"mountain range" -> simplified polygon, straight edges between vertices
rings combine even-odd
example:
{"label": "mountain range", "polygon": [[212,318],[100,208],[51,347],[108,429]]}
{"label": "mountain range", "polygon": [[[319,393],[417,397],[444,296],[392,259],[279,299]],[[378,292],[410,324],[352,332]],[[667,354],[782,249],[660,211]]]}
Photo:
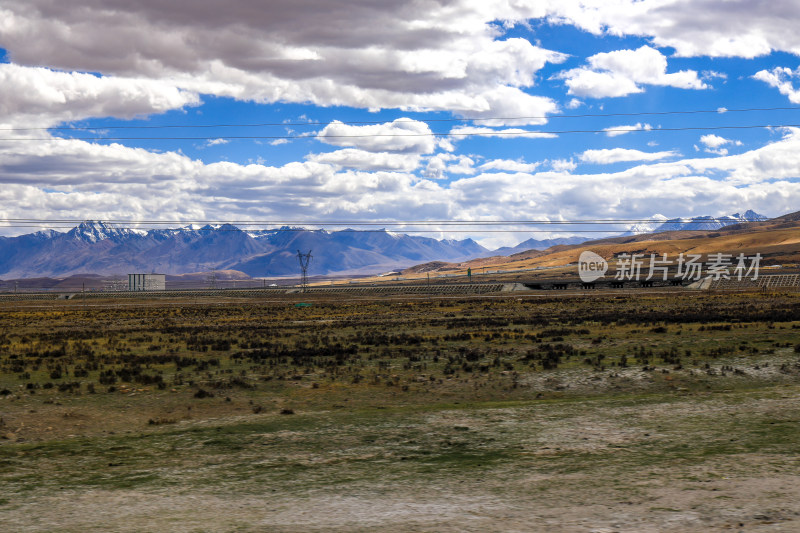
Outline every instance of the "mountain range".
{"label": "mountain range", "polygon": [[539,240],[531,238],[513,247],[504,247],[494,250],[493,255],[506,256],[529,250],[544,250],[553,246],[579,244],[593,238],[582,236],[565,237]]}
{"label": "mountain range", "polygon": [[[672,231],[715,230],[732,225],[747,222],[755,222],[769,220],[766,216],[759,214],[752,210],[747,210],[744,214],[736,213],[722,217],[702,216],[687,218],[676,218],[670,219],[656,215],[652,218],[657,222],[633,224],[622,236],[667,232]],[[493,251],[492,255],[508,256],[531,250],[543,251],[553,246],[580,244],[598,237],[592,236],[571,236],[539,240],[531,238],[513,247],[504,247]]]}
{"label": "mountain range", "polygon": [[768,271],[780,274],[796,274],[800,265],[800,211],[762,221],[741,222],[724,226],[713,230],[689,229],[600,238],[573,245],[554,246],[546,250],[529,250],[508,256],[485,257],[459,263],[438,262],[415,266],[403,271],[402,275],[409,279],[422,279],[423,275],[444,273],[450,276],[465,276],[468,268],[477,273],[488,270],[489,274],[508,273],[512,280],[518,278],[521,271],[525,271],[527,279],[577,277],[577,263],[582,252],[589,251],[609,261],[623,254],[640,254],[644,257],[654,254],[660,258],[666,255],[673,261],[681,254],[696,254],[709,258],[711,254],[726,254],[730,258],[736,258],[740,253],[749,258],[760,256],[760,265]]}
{"label": "mountain range", "polygon": [[[471,239],[445,240],[399,234],[383,230],[360,231],[349,229],[337,231],[314,230],[298,227],[285,227],[267,230],[245,231],[231,224],[143,230],[122,227],[100,221],[86,221],[66,232],[47,230],[15,237],[0,237],[0,277],[7,279],[41,277],[62,278],[78,274],[118,275],[153,272],[175,275],[216,270],[236,270],[253,277],[297,276],[299,270],[297,252],[311,250],[313,255],[309,275],[356,275],[396,269],[433,261],[458,262],[491,255],[506,256],[533,249],[542,250],[558,245],[576,245],[591,238],[579,236],[540,240],[529,239],[514,247],[506,247],[491,251]],[[749,210],[742,215],[736,214],[721,218],[707,217],[665,220],[654,231],[708,230],[742,222],[766,220],[764,216]]]}
{"label": "mountain range", "polygon": [[[689,218],[679,218],[667,219],[663,217],[663,221],[656,223],[644,223],[632,225],[624,235],[633,235],[647,233],[658,233],[670,231],[715,230],[732,225],[747,222],[756,222],[769,220],[766,216],[759,214],[752,210],[747,210],[744,214],[736,213],[722,217],[700,216]],[[653,219],[662,218],[657,215]]]}
{"label": "mountain range", "polygon": [[81,273],[120,275],[134,272],[176,274],[217,270],[237,270],[254,277],[298,275],[297,251],[312,251],[313,256],[309,275],[373,273],[436,259],[459,261],[486,254],[488,250],[472,240],[444,240],[391,233],[385,230],[369,231],[340,230],[332,232],[289,227],[268,230],[246,231],[229,224],[214,226],[143,230],[125,228],[98,221],[86,221],[64,233],[50,230],[14,237],[0,237],[0,275],[4,278],[63,277]]}

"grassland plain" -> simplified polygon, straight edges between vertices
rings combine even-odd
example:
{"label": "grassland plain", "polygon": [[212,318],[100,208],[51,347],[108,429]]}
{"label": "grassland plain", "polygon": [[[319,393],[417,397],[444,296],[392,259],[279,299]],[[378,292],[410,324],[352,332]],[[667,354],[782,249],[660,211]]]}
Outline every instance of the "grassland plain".
{"label": "grassland plain", "polygon": [[509,296],[498,298],[341,299],[322,296],[302,300],[118,302],[4,303],[0,313],[0,518],[4,530],[57,531],[538,531],[796,531],[800,526],[800,302],[798,294],[701,294],[676,291],[664,294],[631,293],[583,296]]}

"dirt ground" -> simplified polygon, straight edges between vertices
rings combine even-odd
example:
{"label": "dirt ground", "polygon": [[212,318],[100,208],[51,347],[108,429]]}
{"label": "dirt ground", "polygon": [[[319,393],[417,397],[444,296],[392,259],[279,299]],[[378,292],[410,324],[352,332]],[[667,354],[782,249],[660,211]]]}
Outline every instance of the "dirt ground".
{"label": "dirt ground", "polygon": [[[800,351],[796,296],[720,297],[709,301],[671,295],[640,300],[603,296],[593,300],[497,300],[400,303],[372,308],[325,303],[298,310],[291,306],[171,307],[115,311],[117,322],[103,325],[108,310],[13,310],[0,315],[0,362],[5,365],[0,390],[0,531],[125,532],[154,531],[199,532],[373,532],[615,532],[800,531]],[[218,337],[236,339],[244,351],[243,327],[260,321],[275,329],[252,330],[262,344],[285,338],[287,350],[312,337],[319,349],[356,343],[359,358],[338,369],[284,361],[274,367],[233,357],[224,349],[205,351],[189,337],[216,339],[205,326],[223,324]],[[141,357],[143,373],[163,372],[162,387],[122,379],[101,385],[98,366],[75,391],[57,386],[77,377],[90,357],[74,355],[88,347],[108,368],[124,369],[114,358]],[[575,319],[577,309],[593,314],[598,300],[625,318],[613,326]],[[144,359],[154,353],[198,357],[197,368],[166,366]],[[568,344],[575,353],[553,366],[545,354]],[[395,352],[384,355],[384,331],[405,333],[393,339]],[[243,375],[240,386],[208,386]],[[66,376],[54,379],[55,359],[62,360]],[[214,356],[222,359],[220,369],[199,366]],[[692,317],[677,325],[666,319],[682,313]],[[68,335],[71,351],[55,351]],[[159,329],[165,316],[176,324]],[[529,318],[548,318],[542,324],[525,322]],[[359,372],[377,379],[353,379]]]}
{"label": "dirt ground", "polygon": [[[313,494],[301,499],[265,496],[213,495],[180,495],[134,491],[94,491],[45,497],[29,503],[27,517],[17,512],[4,513],[3,522],[12,531],[268,531],[292,532],[311,531],[495,531],[518,532],[543,531],[588,532],[731,531],[798,531],[797,499],[800,493],[797,476],[780,476],[717,481],[711,485],[698,482],[678,487],[650,487],[645,496],[636,500],[578,505],[554,497],[508,501],[483,490],[425,490],[391,489],[382,494]],[[557,479],[529,479],[530,485],[558,483]]]}
{"label": "dirt ground", "polygon": [[[120,456],[120,462],[135,464],[135,475],[149,474],[151,480],[130,489],[110,482],[99,483],[51,469],[74,469],[82,460],[73,448],[46,454],[43,446],[16,449],[15,457],[5,456],[3,465],[17,464],[31,477],[21,494],[9,489],[23,485],[6,469],[1,493],[3,527],[14,531],[378,531],[550,531],[581,532],[713,531],[797,531],[800,527],[800,466],[797,428],[800,418],[800,386],[784,385],[767,390],[699,395],[570,400],[500,406],[488,405],[424,409],[342,419],[325,412],[307,414],[302,424],[287,429],[275,415],[261,416],[229,441],[219,441],[220,453],[209,451],[207,438],[220,428],[237,428],[242,418],[182,422],[179,428],[155,435],[162,440],[141,444],[146,462],[134,451]],[[457,460],[435,461],[437,454],[458,443],[465,456]],[[102,442],[82,442],[87,455],[106,462]],[[170,441],[176,456],[153,451]],[[181,484],[164,487],[164,478],[179,477]],[[129,442],[135,451],[137,438],[118,438],[114,443]],[[469,461],[472,452],[488,465]],[[773,433],[764,430],[771,424],[781,426]]]}

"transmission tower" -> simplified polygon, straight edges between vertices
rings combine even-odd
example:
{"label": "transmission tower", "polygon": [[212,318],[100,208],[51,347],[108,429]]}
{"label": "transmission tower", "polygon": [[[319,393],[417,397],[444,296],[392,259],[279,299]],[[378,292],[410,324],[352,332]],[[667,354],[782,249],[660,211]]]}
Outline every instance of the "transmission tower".
{"label": "transmission tower", "polygon": [[310,262],[312,257],[310,249],[308,253],[304,254],[298,249],[298,259],[300,264],[301,272],[301,282],[302,292],[306,292],[308,284],[307,273]]}
{"label": "transmission tower", "polygon": [[215,269],[212,269],[211,273],[207,276],[206,280],[208,284],[208,289],[214,290],[217,289],[217,275]]}

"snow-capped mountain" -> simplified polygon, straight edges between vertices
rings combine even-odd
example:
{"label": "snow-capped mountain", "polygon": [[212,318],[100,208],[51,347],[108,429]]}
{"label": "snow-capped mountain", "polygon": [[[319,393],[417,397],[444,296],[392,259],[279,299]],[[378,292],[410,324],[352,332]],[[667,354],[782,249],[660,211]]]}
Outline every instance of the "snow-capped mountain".
{"label": "snow-capped mountain", "polygon": [[[628,226],[627,231],[619,236],[628,236],[671,231],[696,230],[715,230],[734,224],[768,220],[768,217],[759,214],[751,210],[747,210],[744,214],[736,213],[723,217],[702,216],[687,218],[677,218],[671,219],[659,214],[653,215],[650,222],[642,222]],[[513,247],[505,247],[495,250],[492,254],[506,256],[529,250],[543,250],[556,245],[572,245],[598,238],[595,236],[591,237],[581,236],[574,236],[543,240],[529,239]]]}
{"label": "snow-capped mountain", "polygon": [[[457,262],[488,255],[508,255],[531,249],[542,250],[559,244],[578,244],[592,238],[578,236],[544,240],[529,239],[514,247],[502,248],[491,252],[471,239],[445,240],[399,234],[383,230],[362,231],[349,229],[338,231],[313,230],[299,227],[286,227],[246,232],[230,224],[144,230],[127,228],[99,221],[86,221],[66,232],[49,230],[13,237],[0,237],[0,277],[7,279],[31,277],[62,277],[82,273],[109,275],[139,272],[156,272],[170,274],[232,269],[241,271],[253,277],[290,276],[297,274],[297,250],[314,251],[310,275],[373,273],[391,270],[431,261]],[[650,231],[655,232],[686,230],[714,230],[736,223],[767,220],[764,216],[750,210],[719,218],[707,216],[666,220]]]}
{"label": "snow-capped mountain", "polygon": [[345,230],[332,232],[291,227],[246,232],[230,224],[196,227],[151,229],[147,231],[121,227],[99,221],[86,221],[64,233],[50,230],[14,237],[0,237],[0,277],[7,279],[29,277],[62,277],[79,273],[122,274],[137,272],[156,272],[170,274],[230,269],[242,271],[253,277],[295,275],[298,270],[296,250],[313,250],[313,259],[309,273],[315,275],[338,273],[371,273],[405,267],[432,260],[460,261],[484,255],[489,251],[470,239],[441,241],[430,238],[391,233],[384,230],[374,231]]}
{"label": "snow-capped mountain", "polygon": [[650,223],[642,223],[629,226],[628,231],[623,234],[623,236],[672,231],[703,230],[716,230],[730,225],[742,223],[768,220],[768,217],[759,214],[751,210],[747,210],[744,214],[736,213],[730,215],[718,217],[708,216],[700,216],[688,218],[678,218],[668,219],[662,215],[653,215],[654,222]]}
{"label": "snow-capped mountain", "polygon": [[120,227],[117,225],[100,221],[84,221],[78,226],[68,231],[67,236],[72,239],[80,240],[89,243],[94,243],[105,240],[111,240],[115,242],[120,242],[131,236],[142,236],[148,233],[145,231]]}
{"label": "snow-capped mountain", "polygon": [[658,228],[667,221],[667,217],[659,214],[651,216],[652,222],[642,222],[630,225],[625,235],[635,235],[648,233],[652,233],[658,231]]}
{"label": "snow-capped mountain", "polygon": [[744,214],[736,213],[726,216],[719,217],[705,216],[694,217],[688,219],[684,218],[672,219],[667,220],[656,228],[654,232],[691,230],[716,230],[730,225],[747,222],[764,221],[769,218],[759,214],[751,210],[747,210]]}

